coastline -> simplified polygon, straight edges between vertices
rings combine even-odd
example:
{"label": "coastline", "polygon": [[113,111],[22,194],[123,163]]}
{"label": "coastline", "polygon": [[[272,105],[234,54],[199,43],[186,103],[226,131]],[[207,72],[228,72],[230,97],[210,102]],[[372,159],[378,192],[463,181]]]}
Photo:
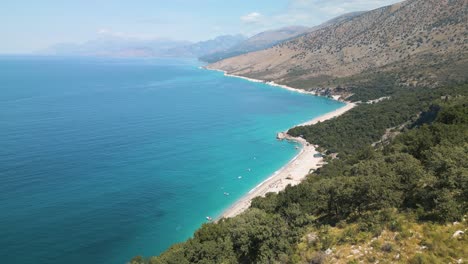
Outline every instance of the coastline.
{"label": "coastline", "polygon": [[[295,141],[302,145],[300,152],[281,168],[272,175],[251,190],[232,205],[221,214],[217,219],[234,217],[240,214],[249,208],[252,200],[256,197],[263,196],[270,192],[278,193],[283,190],[289,185],[293,186],[299,184],[313,170],[317,169],[323,165],[323,157],[313,157],[318,153],[315,147],[304,139],[299,137],[292,137],[285,132],[281,132],[282,137],[281,140]],[[308,121],[295,126],[294,127],[307,125],[311,125],[331,119],[345,113],[357,105],[354,103],[345,101],[345,106],[339,108],[333,111],[312,119]],[[244,79],[253,82],[259,82],[296,92],[318,96],[315,93],[293,88],[288,86],[240,76],[229,74],[225,71],[205,67],[205,69],[223,72],[225,76]],[[338,101],[338,98],[334,97],[332,98]]]}
{"label": "coastline", "polygon": [[[319,96],[319,95],[314,92],[307,91],[290,87],[286,85],[284,85],[278,84],[272,81],[268,82],[261,80],[236,75],[230,74],[223,70],[216,69],[204,67],[201,68],[214,71],[222,72],[225,76],[230,77],[238,78],[250,81],[252,82],[263,83],[273,86],[285,89],[291,91],[304,94],[307,94]],[[337,100],[337,97],[333,99]]]}

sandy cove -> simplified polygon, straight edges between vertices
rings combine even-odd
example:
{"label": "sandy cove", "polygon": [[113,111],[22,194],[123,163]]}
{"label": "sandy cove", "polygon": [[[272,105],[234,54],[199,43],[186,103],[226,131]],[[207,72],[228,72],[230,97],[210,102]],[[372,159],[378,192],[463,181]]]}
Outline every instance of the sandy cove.
{"label": "sandy cove", "polygon": [[[219,218],[229,218],[240,214],[250,207],[252,199],[256,197],[263,196],[270,192],[278,193],[283,190],[289,185],[293,186],[298,184],[313,170],[317,169],[323,165],[323,158],[313,156],[318,153],[313,145],[309,144],[305,139],[293,137],[283,132],[284,139],[300,143],[302,147],[300,151],[293,159],[267,179],[258,185],[237,201],[220,215]],[[345,102],[346,105],[336,110],[313,119],[297,126],[311,125],[331,119],[340,115],[348,111],[356,105],[350,102]],[[316,95],[315,93],[297,89],[284,85],[277,84],[273,82],[266,82],[241,76],[232,75],[222,70],[212,69],[206,69],[219,71],[223,72],[226,76],[245,79],[254,82],[260,82],[292,91],[308,94]]]}
{"label": "sandy cove", "polygon": [[[223,212],[220,218],[227,218],[236,216],[248,209],[250,206],[252,199],[259,196],[265,196],[266,193],[272,192],[277,193],[285,189],[289,185],[293,186],[298,184],[313,170],[317,169],[323,165],[323,158],[313,156],[318,153],[313,145],[307,143],[305,139],[301,138],[296,138],[286,135],[286,140],[292,140],[301,143],[302,148],[298,154],[293,159],[274,174],[250,191],[229,208]],[[326,114],[304,123],[300,125],[312,125],[338,116],[344,113],[354,107],[355,103],[347,103],[346,105],[332,112]]]}

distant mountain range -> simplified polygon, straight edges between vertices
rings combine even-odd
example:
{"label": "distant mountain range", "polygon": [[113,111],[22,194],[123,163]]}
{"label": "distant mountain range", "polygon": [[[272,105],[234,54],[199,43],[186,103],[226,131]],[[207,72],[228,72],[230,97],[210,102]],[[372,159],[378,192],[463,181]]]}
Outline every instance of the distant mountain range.
{"label": "distant mountain range", "polygon": [[425,85],[426,86],[435,85],[445,80],[465,80],[468,63],[468,47],[466,34],[468,11],[467,0],[410,0],[352,16],[346,19],[332,21],[325,26],[288,41],[283,42],[270,48],[227,59],[210,65],[211,68],[221,69],[233,74],[286,84],[296,87],[308,89],[323,87],[333,88],[340,84],[347,84],[358,78],[365,78],[371,74],[387,73],[386,76],[396,76],[398,82],[407,86]]}
{"label": "distant mountain range", "polygon": [[45,54],[62,55],[85,56],[125,57],[198,57],[209,53],[227,49],[237,44],[246,39],[246,37],[241,35],[226,35],[217,37],[215,39],[194,43],[187,41],[177,41],[160,39],[152,40],[144,40],[109,36],[105,36],[80,44],[61,44],[55,45],[39,53]]}
{"label": "distant mountain range", "polygon": [[194,43],[187,41],[177,41],[164,39],[146,40],[113,36],[103,36],[93,40],[78,44],[68,43],[58,44],[40,52],[41,54],[83,56],[127,57],[190,57],[199,58],[203,61],[209,62],[213,62],[247,53],[269,48],[280,43],[317,30],[331,24],[347,20],[362,13],[363,12],[355,12],[340,16],[315,27],[293,26],[272,30],[265,31],[248,38],[242,35],[227,35],[219,36],[213,39]]}
{"label": "distant mountain range", "polygon": [[222,51],[226,50],[241,43],[247,39],[244,35],[225,35],[224,36],[220,36],[210,40],[204,41],[199,42],[187,45],[172,48],[166,51],[166,56],[181,57],[199,57],[204,56],[208,54]]}

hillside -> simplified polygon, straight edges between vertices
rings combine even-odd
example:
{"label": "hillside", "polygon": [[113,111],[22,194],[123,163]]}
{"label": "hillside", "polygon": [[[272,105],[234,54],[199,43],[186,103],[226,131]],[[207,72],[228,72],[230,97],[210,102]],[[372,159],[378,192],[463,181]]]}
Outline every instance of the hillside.
{"label": "hillside", "polygon": [[448,81],[465,81],[468,67],[468,2],[464,0],[407,0],[407,1],[367,12],[340,23],[333,24],[268,49],[231,58],[209,65],[210,68],[221,69],[233,74],[271,81],[309,90],[315,88],[335,88],[340,85],[346,89],[371,75],[392,73],[394,83],[404,86],[433,86]]}
{"label": "hillside", "polygon": [[314,27],[291,26],[275,30],[271,30],[259,33],[228,49],[218,52],[216,52],[200,57],[201,60],[212,63],[217,61],[247,53],[269,48],[275,45],[302,35],[328,26],[334,24],[343,22],[351,19],[365,12],[359,11],[345,14],[339,16]]}

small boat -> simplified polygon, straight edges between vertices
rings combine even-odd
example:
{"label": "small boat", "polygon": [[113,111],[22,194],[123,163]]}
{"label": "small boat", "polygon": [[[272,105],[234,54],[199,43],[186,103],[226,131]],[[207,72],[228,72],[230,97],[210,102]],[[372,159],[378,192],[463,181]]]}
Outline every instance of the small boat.
{"label": "small boat", "polygon": [[242,179],[242,176],[238,176],[238,179]]}
{"label": "small boat", "polygon": [[208,221],[212,221],[213,220],[212,217],[208,216],[206,216],[206,218]]}
{"label": "small boat", "polygon": [[227,192],[224,192],[225,197],[226,196],[231,195]]}
{"label": "small boat", "polygon": [[252,170],[249,168],[246,170],[250,172]]}

